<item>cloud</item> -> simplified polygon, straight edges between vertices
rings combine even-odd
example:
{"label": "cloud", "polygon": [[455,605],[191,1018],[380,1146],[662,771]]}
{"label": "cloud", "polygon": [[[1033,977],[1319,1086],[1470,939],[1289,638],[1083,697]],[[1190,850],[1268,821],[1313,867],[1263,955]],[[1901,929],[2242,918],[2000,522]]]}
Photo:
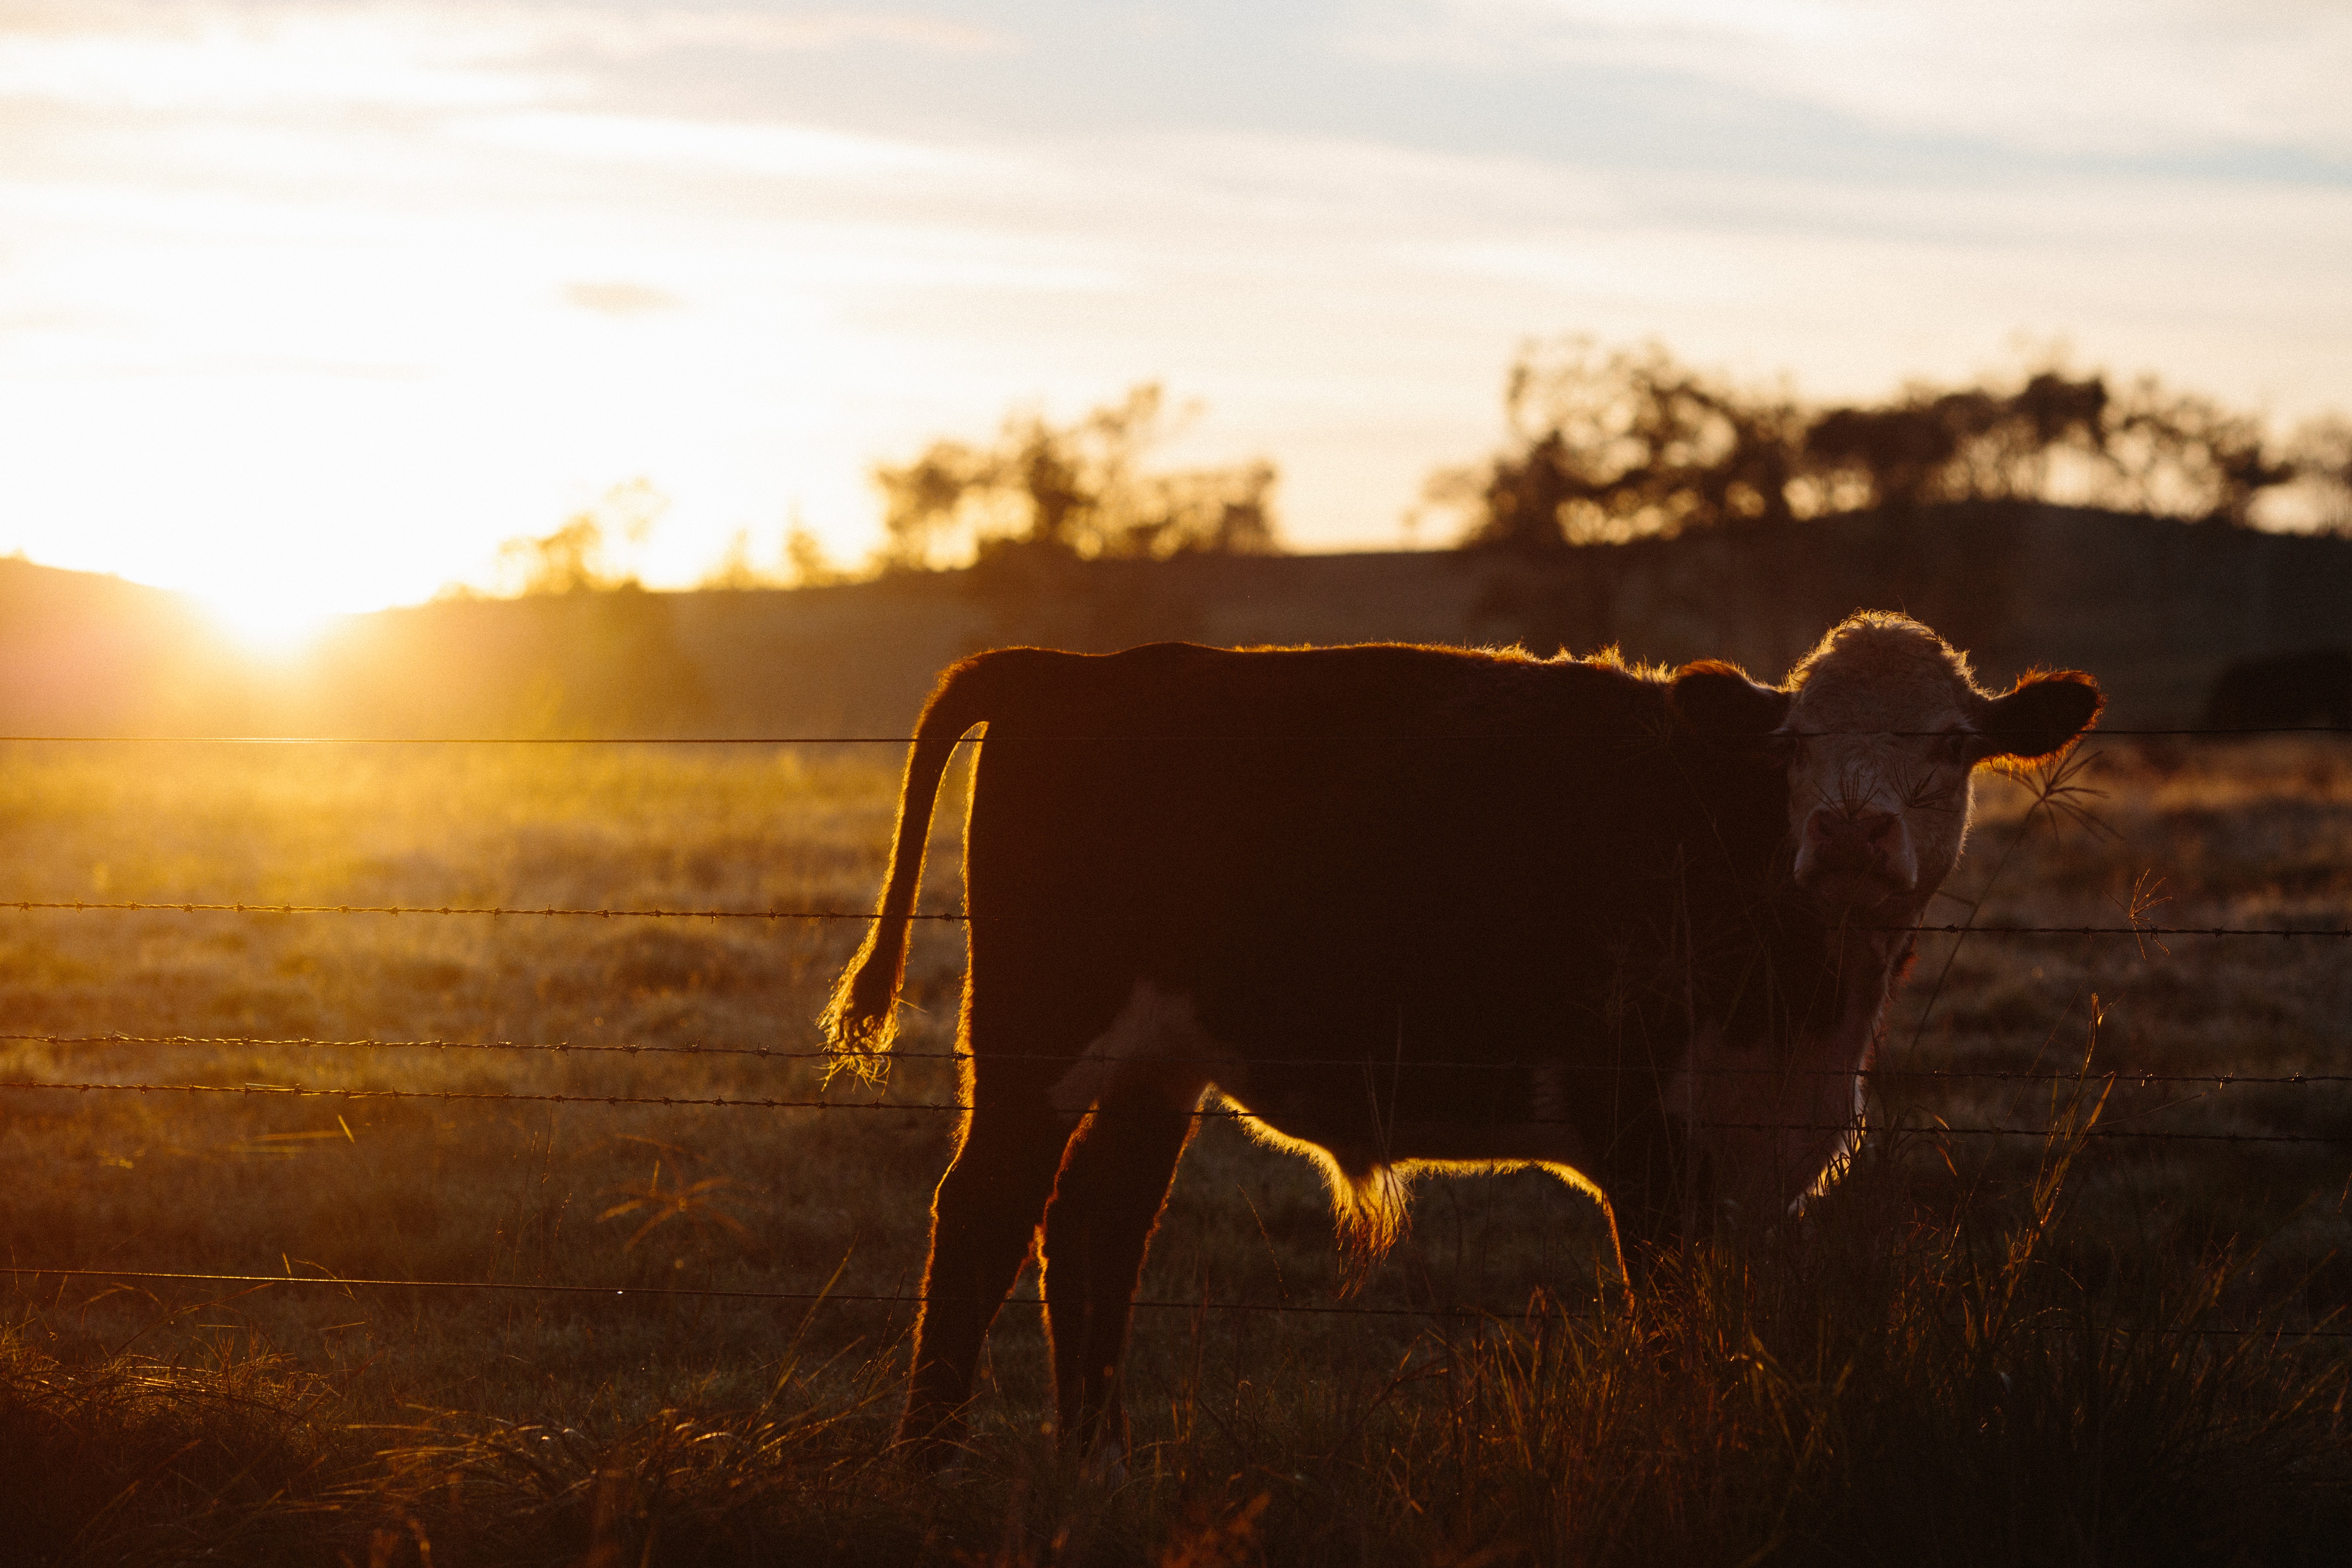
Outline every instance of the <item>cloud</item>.
{"label": "cloud", "polygon": [[785,16],[738,7],[645,8],[634,14],[575,5],[384,4],[329,7],[311,0],[198,0],[157,10],[101,3],[18,5],[0,14],[0,96],[104,110],[258,111],[320,105],[479,110],[581,98],[590,88],[575,71],[556,64],[624,61],[679,48],[764,53],[808,52],[869,43],[968,54],[1005,48],[1005,39],[982,28],[916,16],[842,11]]}
{"label": "cloud", "polygon": [[577,281],[564,284],[561,295],[567,304],[595,313],[617,317],[626,317],[674,309],[683,303],[677,296],[651,286],[624,281],[597,282]]}
{"label": "cloud", "polygon": [[2292,149],[2328,160],[2352,160],[2352,98],[2340,86],[2352,73],[2352,11],[2324,0],[2096,0],[2060,6],[2039,0],[1441,0],[1406,9],[1391,8],[1350,33],[1344,46],[1360,54],[1486,71],[1526,69],[1530,60],[1588,66],[1620,77],[1660,76],[1826,111],[1882,132],[1985,141],[2040,152],[2105,156],[2159,155],[2228,148]]}
{"label": "cloud", "polygon": [[704,9],[666,9],[633,16],[560,7],[536,14],[543,39],[577,45],[621,58],[679,48],[737,48],[776,51],[825,50],[868,43],[958,54],[1002,53],[1013,47],[1007,36],[986,28],[924,16],[843,10],[786,16],[732,6]]}
{"label": "cloud", "polygon": [[467,141],[512,150],[602,163],[657,164],[744,175],[857,180],[976,173],[982,160],[938,147],[806,126],[709,121],[662,116],[541,110],[466,117],[454,132]]}
{"label": "cloud", "polygon": [[262,22],[242,21],[214,7],[199,6],[174,18],[173,26],[149,28],[21,29],[0,32],[0,97],[43,100],[100,110],[219,110],[247,111],[316,105],[482,109],[530,101],[562,89],[563,83],[542,73],[514,68],[515,42],[480,30],[452,32],[396,13],[288,16]]}

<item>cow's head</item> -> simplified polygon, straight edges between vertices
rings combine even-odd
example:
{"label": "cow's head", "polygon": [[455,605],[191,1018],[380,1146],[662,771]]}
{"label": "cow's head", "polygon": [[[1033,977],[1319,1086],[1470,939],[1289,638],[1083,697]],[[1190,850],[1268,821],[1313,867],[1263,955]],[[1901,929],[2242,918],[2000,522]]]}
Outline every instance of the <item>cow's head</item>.
{"label": "cow's head", "polygon": [[1961,851],[1971,805],[1970,774],[1977,763],[1999,758],[2033,760],[2059,753],[2094,721],[2104,701],[2095,680],[2079,672],[2032,675],[1998,699],[1977,688],[1966,658],[1925,626],[1903,616],[1873,612],[1855,615],[1831,631],[1777,689],[1758,685],[1731,666],[1710,662],[1685,667],[1675,678],[1673,700],[1687,723],[1718,740],[1767,752],[1786,764],[1796,881],[1830,910],[1902,916],[1916,910],[1949,874]]}

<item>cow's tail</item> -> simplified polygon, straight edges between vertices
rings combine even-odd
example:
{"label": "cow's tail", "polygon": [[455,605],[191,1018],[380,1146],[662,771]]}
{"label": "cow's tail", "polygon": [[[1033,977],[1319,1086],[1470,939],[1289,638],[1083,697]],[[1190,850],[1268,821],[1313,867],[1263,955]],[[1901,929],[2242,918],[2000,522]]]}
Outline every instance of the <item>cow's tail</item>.
{"label": "cow's tail", "polygon": [[872,1080],[885,1070],[884,1058],[896,1034],[897,996],[901,986],[929,835],[943,775],[963,732],[985,718],[982,695],[985,655],[951,667],[924,708],[908,757],[887,881],[874,922],[818,1020],[835,1071],[846,1069]]}

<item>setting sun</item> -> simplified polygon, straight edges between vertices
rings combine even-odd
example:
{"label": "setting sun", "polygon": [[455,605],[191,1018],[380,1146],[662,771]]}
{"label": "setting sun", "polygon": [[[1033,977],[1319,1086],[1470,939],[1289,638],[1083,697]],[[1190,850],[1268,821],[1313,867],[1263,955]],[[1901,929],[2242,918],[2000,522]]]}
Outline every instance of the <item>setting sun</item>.
{"label": "setting sun", "polygon": [[268,660],[289,658],[306,651],[339,612],[306,596],[299,582],[259,580],[195,588],[191,594],[208,619],[244,652]]}

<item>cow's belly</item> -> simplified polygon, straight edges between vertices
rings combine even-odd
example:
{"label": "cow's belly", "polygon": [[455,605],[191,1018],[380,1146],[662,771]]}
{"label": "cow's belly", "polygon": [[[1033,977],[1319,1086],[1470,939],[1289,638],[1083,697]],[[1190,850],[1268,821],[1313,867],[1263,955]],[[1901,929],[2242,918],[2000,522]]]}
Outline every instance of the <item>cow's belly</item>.
{"label": "cow's belly", "polygon": [[1415,1079],[1426,1089],[1433,1073],[1473,1074],[1494,1070],[1476,1067],[1440,1069],[1369,1054],[1360,1061],[1283,1059],[1216,1037],[1203,1027],[1192,998],[1144,979],[1136,984],[1117,1016],[1051,1087],[1054,1107],[1073,1123],[1095,1106],[1113,1102],[1193,1110],[1212,1089],[1259,1140],[1308,1156],[1322,1167],[1345,1211],[1381,1192],[1401,1202],[1404,1181],[1416,1172],[1469,1173],[1540,1166],[1596,1195],[1591,1151],[1575,1121],[1568,1068],[1541,1066],[1510,1068],[1511,1079],[1450,1093],[1413,1092]]}
{"label": "cow's belly", "polygon": [[[1564,1104],[1544,1088],[1510,1097],[1515,1109],[1481,1106],[1416,1107],[1410,1098],[1391,1098],[1378,1091],[1382,1064],[1369,1061],[1360,1069],[1281,1070],[1267,1086],[1217,1084],[1220,1096],[1258,1131],[1278,1141],[1315,1144],[1353,1175],[1383,1166],[1422,1165],[1539,1164],[1588,1168],[1590,1150]],[[1557,1076],[1539,1068],[1518,1075],[1523,1082]]]}

